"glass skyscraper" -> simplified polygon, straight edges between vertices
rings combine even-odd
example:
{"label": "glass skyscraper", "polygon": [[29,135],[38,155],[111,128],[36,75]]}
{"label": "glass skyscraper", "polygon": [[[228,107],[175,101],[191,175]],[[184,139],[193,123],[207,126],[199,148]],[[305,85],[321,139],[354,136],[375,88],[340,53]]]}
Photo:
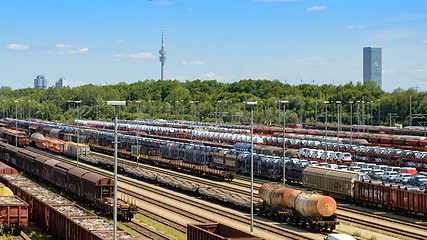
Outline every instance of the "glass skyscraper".
{"label": "glass skyscraper", "polygon": [[382,90],[382,48],[376,47],[364,47],[363,50],[363,82],[367,81],[368,80],[373,80]]}

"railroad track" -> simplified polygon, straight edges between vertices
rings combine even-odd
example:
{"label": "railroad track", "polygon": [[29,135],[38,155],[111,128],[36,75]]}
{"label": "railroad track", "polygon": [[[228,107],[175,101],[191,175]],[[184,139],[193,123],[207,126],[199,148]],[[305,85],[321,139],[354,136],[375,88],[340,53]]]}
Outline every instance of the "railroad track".
{"label": "railroad track", "polygon": [[[354,223],[373,228],[383,231],[392,233],[400,236],[407,237],[413,239],[427,239],[427,226],[411,222],[398,219],[391,217],[374,214],[369,212],[361,211],[346,207],[341,206],[337,209],[348,212],[357,214],[361,214],[367,217],[370,217],[374,219],[393,223],[401,225],[402,227],[398,229],[382,224],[377,221],[367,221],[354,218],[347,215],[337,214],[339,219]],[[419,234],[413,231],[406,230],[407,227],[411,227],[416,229],[423,230],[424,234]]]}
{"label": "railroad track", "polygon": [[163,234],[162,234],[156,230],[142,224],[137,221],[133,220],[130,222],[125,222],[124,225],[130,228],[139,233],[145,237],[155,240],[166,240],[171,239]]}
{"label": "railroad track", "polygon": [[[119,181],[141,189],[143,189],[152,192],[161,196],[167,197],[184,204],[199,208],[239,222],[247,224],[251,220],[247,217],[245,217],[229,212],[225,212],[221,209],[206,205],[201,205],[200,202],[188,199],[183,199],[179,196],[168,194],[160,190],[138,184],[119,175],[118,178]],[[214,220],[207,218],[166,203],[162,203],[152,198],[124,188],[119,187],[118,190],[136,199],[160,206],[161,207],[167,209],[181,215],[199,222],[214,222]],[[261,231],[269,232],[286,239],[313,239],[307,236],[303,236],[290,230],[285,229],[281,227],[267,224],[262,221],[254,219],[254,228],[258,228]],[[32,151],[49,157],[64,162],[71,164],[75,164],[74,159],[73,161],[35,148],[28,148]],[[80,164],[79,167],[85,169],[95,172],[101,175],[113,178],[113,174],[104,172],[97,169]]]}
{"label": "railroad track", "polygon": [[188,233],[187,232],[187,226],[176,221],[174,221],[170,219],[165,218],[162,216],[152,211],[138,207],[138,213],[154,220],[158,222],[160,222],[167,226],[168,226],[184,234]]}
{"label": "railroad track", "polygon": [[[401,236],[405,237],[409,237],[412,239],[427,239],[427,235],[418,234],[408,231],[404,230],[404,226],[412,226],[412,227],[425,229],[427,233],[427,226],[422,225],[410,222],[388,217],[383,216],[371,213],[365,211],[357,210],[346,208],[342,206],[337,206],[337,209],[350,212],[356,213],[361,215],[368,216],[390,222],[401,224],[403,227],[398,229],[390,227],[391,226],[382,225],[377,222],[368,221],[358,218],[354,218],[347,216],[338,214],[338,219],[347,221],[352,223],[377,229],[382,231],[392,233]],[[144,165],[145,169],[155,172],[165,174],[193,182],[194,182],[215,187],[218,187],[220,184],[211,183],[197,178],[193,176],[188,176],[170,171],[150,166]],[[229,191],[238,193],[243,195],[247,197],[251,192],[231,187],[221,184],[222,189]],[[229,184],[233,184],[242,187],[250,188],[250,184],[239,182],[234,181]],[[250,181],[250,178],[241,176],[237,176],[234,178],[244,181]],[[134,165],[132,161],[120,159],[130,166],[136,166],[136,162]],[[267,181],[257,180],[254,179],[254,184],[262,184]],[[94,153],[96,155],[109,158],[110,156],[98,153]],[[259,197],[257,193],[254,193],[254,197]]]}

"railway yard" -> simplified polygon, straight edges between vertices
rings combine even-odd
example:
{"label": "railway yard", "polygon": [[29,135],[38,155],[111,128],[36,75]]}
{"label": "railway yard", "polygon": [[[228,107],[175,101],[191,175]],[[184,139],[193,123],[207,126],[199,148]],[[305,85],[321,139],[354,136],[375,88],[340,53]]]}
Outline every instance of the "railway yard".
{"label": "railway yard", "polygon": [[[118,195],[122,224],[133,231],[127,238],[136,233],[146,239],[186,239],[188,223],[220,223],[244,232],[249,232],[251,181],[248,174],[247,126],[214,127],[205,125],[198,126],[198,132],[192,131],[184,122],[170,130],[170,125],[146,121],[128,122],[120,124],[120,141],[118,165]],[[368,162],[383,158],[390,166],[413,167],[422,173],[427,165],[419,140],[413,151],[420,153],[394,154],[358,152],[356,145],[346,146],[342,139],[347,139],[344,132],[341,139],[330,137],[329,145],[317,139],[318,143],[295,141],[294,135],[287,135],[286,166],[288,184],[285,189],[279,184],[283,175],[283,153],[277,133],[278,129],[274,130],[263,128],[258,136],[254,166],[255,175],[254,184],[254,235],[266,239],[324,239],[330,232],[350,234],[359,239],[427,239],[427,194],[422,186],[398,185],[394,183],[382,183],[370,178],[366,172],[328,169],[316,166],[303,166],[302,160],[321,161],[307,156],[296,156],[299,149],[311,147],[316,150],[327,148],[352,154],[353,160]],[[84,201],[92,202],[97,211],[108,217],[111,213],[112,169],[113,164],[111,123],[92,121],[75,121],[78,126],[36,121],[21,121],[16,122],[21,132],[3,131],[5,142],[0,144],[1,160],[6,164],[61,191],[71,192]],[[80,176],[81,182],[77,183],[78,189],[92,189],[87,182],[97,182],[91,194],[75,191],[71,181],[73,176]],[[32,201],[29,205],[29,218],[34,220],[41,216],[34,211]],[[277,186],[260,195],[259,190],[267,182]],[[13,174],[11,168],[0,167],[0,177]],[[80,132],[81,146],[72,143],[77,128]],[[88,239],[113,239],[108,236],[99,237],[95,229]],[[165,232],[152,226],[159,223],[174,230]],[[4,128],[16,125],[12,118],[2,123]],[[9,187],[24,200],[29,199],[13,187]],[[330,164],[344,165],[344,162],[324,160]],[[384,143],[379,147],[390,149],[391,143]],[[144,219],[152,219],[156,224],[149,225]],[[54,229],[49,223],[45,223],[47,231]],[[288,200],[286,193],[294,197],[295,201]],[[320,199],[328,199],[328,204],[323,205]],[[67,239],[80,239],[71,237],[62,230]],[[365,147],[374,147],[373,143],[366,143]],[[221,143],[216,145],[214,139],[221,139]],[[79,152],[79,163],[75,158]],[[136,137],[135,128],[140,133]],[[316,207],[310,207],[314,202]]]}

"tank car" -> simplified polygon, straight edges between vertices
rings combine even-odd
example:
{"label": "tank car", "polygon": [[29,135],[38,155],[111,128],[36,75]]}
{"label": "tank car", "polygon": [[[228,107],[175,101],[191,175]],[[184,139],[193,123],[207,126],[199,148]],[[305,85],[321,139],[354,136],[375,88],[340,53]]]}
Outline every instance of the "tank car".
{"label": "tank car", "polygon": [[336,219],[337,217],[335,213],[337,205],[334,199],[328,196],[304,193],[303,191],[285,187],[281,185],[275,185],[268,183],[264,183],[259,189],[259,194],[263,202],[260,206],[260,214],[275,215],[281,221],[309,228],[314,231],[333,231],[338,223]]}

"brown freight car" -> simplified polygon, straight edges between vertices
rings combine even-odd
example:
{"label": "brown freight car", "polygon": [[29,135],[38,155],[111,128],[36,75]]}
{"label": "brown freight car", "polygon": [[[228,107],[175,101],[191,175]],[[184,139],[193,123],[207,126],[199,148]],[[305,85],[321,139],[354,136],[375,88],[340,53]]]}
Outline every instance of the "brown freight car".
{"label": "brown freight car", "polygon": [[53,169],[53,176],[52,180],[53,184],[62,188],[63,189],[67,189],[67,172],[73,168],[75,168],[76,167],[66,163],[59,163],[55,165]]}
{"label": "brown freight car", "polygon": [[95,173],[90,172],[85,174],[81,177],[81,187],[79,195],[80,196],[92,202],[95,202],[95,200],[101,198],[105,197],[109,197],[113,191],[114,183],[112,179],[105,177]]}
{"label": "brown freight car", "polygon": [[18,197],[16,196],[0,196],[0,223],[2,227],[3,231],[9,229],[14,229],[15,232],[18,232],[23,229],[28,225],[28,209],[29,205]]}
{"label": "brown freight car", "polygon": [[80,191],[81,193],[80,186],[80,178],[85,174],[89,173],[89,171],[78,168],[73,168],[67,172],[67,190],[74,194],[76,195],[74,196],[80,196]]}
{"label": "brown freight car", "polygon": [[50,219],[48,226],[52,233],[55,237],[63,239],[67,236],[67,232],[69,231],[70,218],[94,218],[97,216],[92,213],[88,211],[77,205],[55,205],[50,207],[49,217]]}
{"label": "brown freight car", "polygon": [[189,223],[187,227],[187,240],[230,240],[234,239],[245,240],[259,240],[263,238],[258,237],[234,228],[220,223],[207,223],[193,224]]}
{"label": "brown freight car", "polygon": [[48,159],[50,160],[45,161],[43,165],[43,171],[41,175],[41,177],[50,183],[53,183],[53,170],[56,164],[58,164],[62,162],[52,159]]}
{"label": "brown freight car", "polygon": [[384,206],[390,209],[397,209],[408,212],[413,213],[419,213],[427,215],[427,193],[411,191],[399,188],[395,186],[385,185],[374,183],[367,181],[354,181],[354,197],[355,201],[361,202],[365,204],[369,204],[373,205]]}

